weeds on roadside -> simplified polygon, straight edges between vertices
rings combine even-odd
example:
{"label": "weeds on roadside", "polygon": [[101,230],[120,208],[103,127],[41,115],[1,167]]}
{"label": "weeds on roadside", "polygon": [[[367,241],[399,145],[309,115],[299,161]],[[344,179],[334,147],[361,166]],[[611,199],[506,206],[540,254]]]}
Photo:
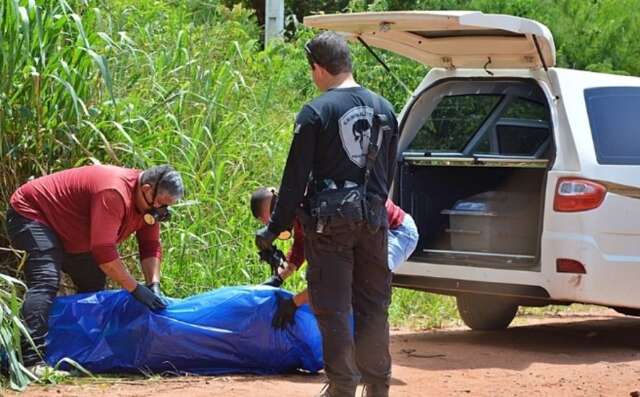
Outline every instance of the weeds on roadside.
{"label": "weeds on roadside", "polygon": [[30,340],[28,333],[20,318],[21,299],[19,297],[19,289],[26,289],[26,286],[19,280],[9,276],[0,273],[0,367],[3,367],[8,373],[8,386],[13,389],[18,390],[23,390],[35,377],[22,365],[21,344],[21,339],[24,337]]}

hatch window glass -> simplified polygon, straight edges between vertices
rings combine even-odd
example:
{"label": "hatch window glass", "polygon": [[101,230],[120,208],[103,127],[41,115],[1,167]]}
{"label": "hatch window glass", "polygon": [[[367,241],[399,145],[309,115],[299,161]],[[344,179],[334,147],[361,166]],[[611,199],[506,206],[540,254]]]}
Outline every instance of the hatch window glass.
{"label": "hatch window glass", "polygon": [[533,156],[539,153],[550,139],[549,114],[546,104],[523,98],[516,98],[507,105],[493,127],[487,130],[473,150],[473,154],[483,154],[507,156]]}
{"label": "hatch window glass", "polygon": [[500,155],[534,156],[538,150],[549,138],[549,130],[547,126],[533,123],[529,124],[506,121],[511,119],[504,119],[496,127],[498,147],[498,151]]}
{"label": "hatch window glass", "polygon": [[446,96],[441,100],[418,132],[415,138],[409,147],[410,151],[437,152],[461,152],[469,141],[483,124],[500,100],[503,95],[457,95],[455,96]]}
{"label": "hatch window glass", "polygon": [[597,159],[600,164],[629,165],[640,165],[640,87],[606,87],[604,88],[594,88],[585,90],[585,98]]}
{"label": "hatch window glass", "polygon": [[512,102],[501,116],[504,118],[521,119],[543,121],[549,122],[549,113],[545,104],[523,98],[518,98]]}

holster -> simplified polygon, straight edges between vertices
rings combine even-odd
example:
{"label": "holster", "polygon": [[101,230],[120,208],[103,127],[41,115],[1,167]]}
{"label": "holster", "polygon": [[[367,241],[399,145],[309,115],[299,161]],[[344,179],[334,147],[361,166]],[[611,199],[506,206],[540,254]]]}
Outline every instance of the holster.
{"label": "holster", "polygon": [[311,215],[319,221],[323,219],[327,220],[330,219],[339,218],[346,222],[361,222],[364,218],[364,212],[363,207],[364,197],[363,190],[361,186],[350,187],[337,189],[328,189],[315,193],[309,200],[309,207]]}
{"label": "holster", "polygon": [[372,233],[377,232],[381,228],[388,229],[388,217],[385,205],[385,200],[374,194],[369,194],[364,202],[365,210],[365,218],[368,230]]}

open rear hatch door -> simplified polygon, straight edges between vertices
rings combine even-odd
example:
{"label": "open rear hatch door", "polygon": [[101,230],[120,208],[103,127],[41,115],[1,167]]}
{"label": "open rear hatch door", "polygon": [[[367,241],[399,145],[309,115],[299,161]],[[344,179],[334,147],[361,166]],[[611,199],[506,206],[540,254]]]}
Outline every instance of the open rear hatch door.
{"label": "open rear hatch door", "polygon": [[361,38],[369,45],[394,52],[432,67],[457,68],[519,68],[536,69],[555,66],[555,47],[552,34],[546,26],[535,21],[518,17],[469,11],[398,11],[392,12],[358,13],[309,16],[304,18],[304,24],[309,27],[331,30],[342,33],[352,40]]}

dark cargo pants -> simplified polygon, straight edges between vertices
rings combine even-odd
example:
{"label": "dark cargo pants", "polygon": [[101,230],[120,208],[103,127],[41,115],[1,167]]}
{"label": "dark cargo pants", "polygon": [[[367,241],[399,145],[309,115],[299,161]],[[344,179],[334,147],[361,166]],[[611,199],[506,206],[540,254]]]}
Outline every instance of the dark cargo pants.
{"label": "dark cargo pants", "polygon": [[27,252],[27,259],[23,269],[28,290],[25,295],[21,313],[31,337],[39,352],[34,350],[30,343],[23,340],[22,347],[24,365],[30,366],[38,363],[45,352],[45,345],[48,328],[49,311],[57,294],[59,287],[61,270],[68,274],[76,285],[78,293],[99,291],[105,288],[106,276],[95,262],[90,254],[66,254],[56,234],[47,226],[23,217],[11,208],[7,211],[7,231],[13,247]]}
{"label": "dark cargo pants", "polygon": [[[389,345],[388,309],[391,293],[391,275],[387,262],[387,229],[381,229],[372,234],[363,222],[334,227],[330,225],[326,233],[318,234],[313,227],[305,226],[305,252],[308,263],[307,278],[311,304],[318,321],[323,340],[323,351],[325,371],[332,385],[332,391],[338,390],[340,396],[353,396],[358,382],[374,385],[376,390],[382,390],[382,396],[388,390],[391,368]],[[351,312],[354,318],[353,329],[351,323]]]}

